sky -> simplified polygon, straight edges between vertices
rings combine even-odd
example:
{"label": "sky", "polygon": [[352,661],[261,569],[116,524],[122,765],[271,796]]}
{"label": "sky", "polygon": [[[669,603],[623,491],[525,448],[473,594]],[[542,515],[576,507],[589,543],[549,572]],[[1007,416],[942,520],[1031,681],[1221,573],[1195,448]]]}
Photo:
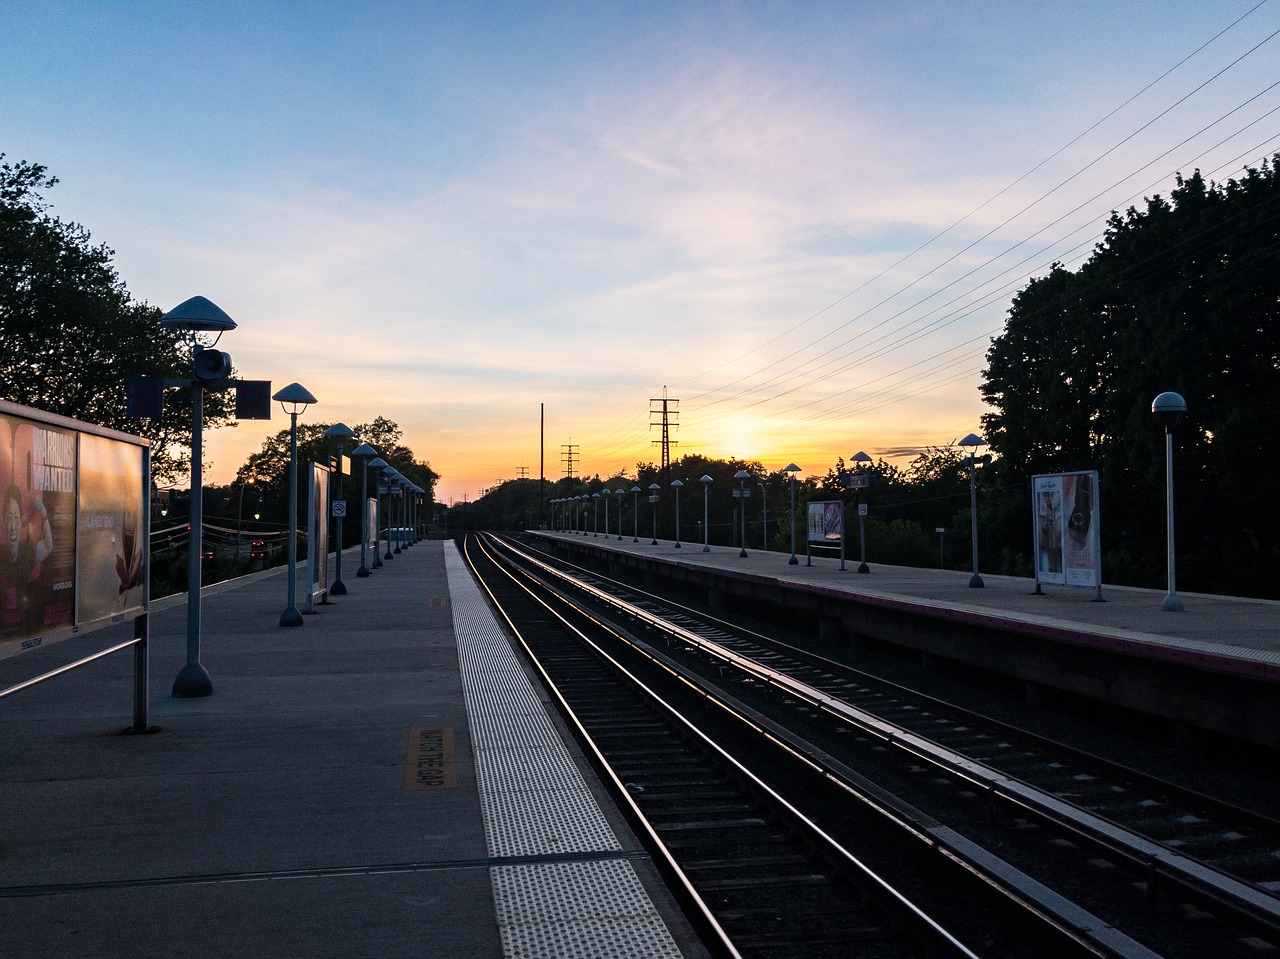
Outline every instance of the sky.
{"label": "sky", "polygon": [[[61,181],[47,195],[59,217],[80,223],[115,252],[114,264],[133,297],[164,309],[204,294],[239,323],[220,343],[243,378],[302,383],[319,399],[303,422],[395,420],[415,454],[441,475],[436,499],[457,503],[515,476],[562,475],[609,476],[661,458],[654,400],[669,398],[671,454],[734,457],[819,475],[860,449],[903,465],[919,451],[981,429],[981,369],[1015,292],[1055,262],[1078,267],[1101,236],[1108,214],[1170,191],[1179,172],[1225,181],[1280,149],[1280,0],[1011,2],[430,2],[143,2],[18,0],[0,6],[0,153],[44,165]],[[278,411],[271,422],[250,421],[206,435],[206,482],[222,483],[288,419]]]}

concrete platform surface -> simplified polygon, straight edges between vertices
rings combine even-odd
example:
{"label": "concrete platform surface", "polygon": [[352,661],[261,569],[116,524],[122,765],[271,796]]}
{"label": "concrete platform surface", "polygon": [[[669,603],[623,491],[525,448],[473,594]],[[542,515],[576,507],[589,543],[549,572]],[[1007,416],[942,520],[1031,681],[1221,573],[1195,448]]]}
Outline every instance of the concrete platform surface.
{"label": "concrete platform surface", "polygon": [[[150,721],[161,729],[150,735],[121,735],[131,719],[132,655],[122,652],[0,701],[0,951],[7,957],[405,956],[480,957],[584,954],[555,945],[565,939],[564,923],[549,933],[525,901],[503,900],[502,885],[524,866],[620,863],[655,886],[644,855],[624,829],[609,850],[566,857],[495,855],[486,819],[495,800],[477,784],[475,748],[459,656],[445,542],[416,543],[367,579],[345,576],[349,591],[290,629],[278,626],[287,588],[279,572],[204,591],[202,658],[215,689],[208,698],[174,699],[169,688],[186,659],[185,604],[170,599],[152,605]],[[125,624],[0,661],[0,688],[133,635]],[[568,938],[600,925],[595,913],[587,914]],[[645,955],[620,947],[610,955]],[[525,917],[503,921],[502,909]]]}

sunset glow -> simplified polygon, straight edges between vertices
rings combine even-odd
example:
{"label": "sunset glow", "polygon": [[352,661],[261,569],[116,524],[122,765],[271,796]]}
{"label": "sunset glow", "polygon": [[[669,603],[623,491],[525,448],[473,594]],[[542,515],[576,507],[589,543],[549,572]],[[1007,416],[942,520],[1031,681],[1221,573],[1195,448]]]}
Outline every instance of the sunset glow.
{"label": "sunset glow", "polygon": [[[201,293],[240,324],[222,343],[245,378],[302,383],[320,399],[304,418],[354,424],[385,416],[401,425],[405,442],[440,474],[439,500],[473,499],[504,478],[563,475],[563,447],[575,445],[575,473],[608,475],[660,457],[649,405],[666,388],[680,406],[673,455],[733,456],[818,475],[859,449],[906,464],[913,451],[980,429],[979,383],[987,348],[1017,290],[1058,260],[1070,266],[1087,256],[1109,213],[1170,189],[1179,170],[1223,181],[1276,150],[1273,79],[1280,8],[1255,2],[1020,4],[725,3],[265,5],[247,17],[239,6],[75,5],[38,1],[6,9],[0,61],[7,96],[0,105],[1,152],[45,165],[61,182],[48,196],[58,216],[81,223],[115,251],[115,265],[133,296],[165,309]],[[208,480],[222,483],[286,421],[280,416],[208,435]]]}

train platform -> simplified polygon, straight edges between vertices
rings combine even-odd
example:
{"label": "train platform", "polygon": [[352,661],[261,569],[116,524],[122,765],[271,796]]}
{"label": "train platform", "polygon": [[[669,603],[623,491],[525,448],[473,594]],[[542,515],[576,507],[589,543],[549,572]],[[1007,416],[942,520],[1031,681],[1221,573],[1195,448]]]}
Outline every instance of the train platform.
{"label": "train platform", "polygon": [[621,553],[643,560],[797,585],[806,590],[838,592],[881,607],[924,613],[972,624],[1008,624],[1030,634],[1087,643],[1092,638],[1137,654],[1154,654],[1209,669],[1244,674],[1271,682],[1280,682],[1280,602],[1178,591],[1185,609],[1177,613],[1161,609],[1166,591],[1106,585],[1099,590],[1046,584],[1038,594],[1034,579],[980,573],[983,588],[969,587],[972,572],[881,565],[868,558],[869,573],[860,574],[857,553],[841,561],[828,549],[807,558],[803,543],[798,544],[797,565],[790,565],[791,554],[748,548],[744,559],[740,547],[714,546],[704,553],[702,543],[675,542],[623,533],[622,537],[544,530],[528,532],[532,537]]}
{"label": "train platform", "polygon": [[[209,588],[202,593],[202,659],[215,689],[209,698],[173,699],[169,687],[187,658],[184,596],[152,603],[150,721],[159,731],[131,736],[132,656],[122,652],[0,700],[0,918],[5,954],[16,958],[283,955],[301,957],[654,957],[703,955],[648,860],[516,658],[451,542],[421,541],[364,579],[345,558],[347,594],[315,608],[300,628],[279,627],[287,586],[280,570]],[[125,624],[0,660],[0,689],[133,635]]]}

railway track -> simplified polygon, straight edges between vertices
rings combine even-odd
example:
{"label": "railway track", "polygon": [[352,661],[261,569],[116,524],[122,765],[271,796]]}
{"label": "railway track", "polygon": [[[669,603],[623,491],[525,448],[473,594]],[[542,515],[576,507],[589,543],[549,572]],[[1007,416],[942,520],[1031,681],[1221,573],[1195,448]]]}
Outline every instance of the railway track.
{"label": "railway track", "polygon": [[[754,709],[669,659],[663,650],[581,608],[577,598],[563,595],[547,573],[490,541],[467,537],[463,555],[528,654],[641,834],[646,835],[673,888],[687,894],[687,908],[723,955],[820,958],[826,956],[1151,956],[1073,907],[1055,912],[1043,908],[1035,882],[993,882],[996,860],[849,770],[838,780],[806,753],[810,747]],[[1097,925],[1096,936],[1079,931],[1081,926]]]}
{"label": "railway track", "polygon": [[1001,862],[1100,919],[1107,930],[1120,930],[1164,956],[1265,955],[1279,938],[1280,826],[1272,820],[924,697],[775,641],[580,570],[568,570],[577,601],[625,619],[629,629],[665,646],[671,658],[707,681],[730,689],[743,703],[798,738],[830,768],[855,769],[930,818],[987,849],[998,849]]}

